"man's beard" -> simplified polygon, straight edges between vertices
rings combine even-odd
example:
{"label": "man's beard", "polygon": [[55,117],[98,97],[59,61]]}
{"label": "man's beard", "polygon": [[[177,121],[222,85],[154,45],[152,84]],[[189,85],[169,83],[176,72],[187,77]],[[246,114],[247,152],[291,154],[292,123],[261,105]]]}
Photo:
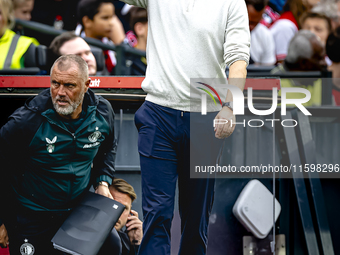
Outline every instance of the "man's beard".
{"label": "man's beard", "polygon": [[[52,98],[53,105],[57,113],[66,116],[71,115],[78,107],[82,102],[84,97],[85,92],[81,92],[77,100],[73,102],[67,97],[60,97],[57,95],[53,100]],[[57,100],[60,100],[68,102],[68,105],[63,106],[59,106],[57,102]]]}

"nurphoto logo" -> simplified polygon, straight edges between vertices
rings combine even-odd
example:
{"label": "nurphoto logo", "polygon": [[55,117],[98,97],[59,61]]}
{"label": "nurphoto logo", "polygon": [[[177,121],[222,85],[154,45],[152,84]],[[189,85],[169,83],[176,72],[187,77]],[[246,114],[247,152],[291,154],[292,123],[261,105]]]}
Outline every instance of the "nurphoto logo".
{"label": "nurphoto logo", "polygon": [[[211,97],[216,106],[217,104],[213,94],[217,97],[222,106],[222,101],[216,90],[219,88],[228,89],[229,93],[232,93],[233,99],[233,115],[244,115],[244,95],[241,89],[235,86],[231,85],[223,84],[215,85],[214,87],[205,83],[197,82],[199,84],[204,86],[203,88],[199,87],[196,87],[204,92],[201,95],[201,114],[206,116],[207,112],[207,94]],[[309,90],[302,88],[298,88],[289,87],[285,88],[281,88],[281,115],[286,115],[286,111],[287,105],[295,105],[303,114],[308,116],[312,115],[303,105],[303,103],[307,103],[311,98],[311,94]],[[247,104],[250,112],[255,115],[262,116],[269,115],[275,112],[277,108],[278,104],[278,91],[276,87],[272,88],[272,104],[270,108],[265,110],[259,110],[254,107],[253,100],[253,88],[249,87],[247,90]],[[243,126],[246,126],[246,121],[233,123],[232,120],[220,119],[215,119],[213,124],[214,128],[217,124],[225,124],[230,123],[230,125],[237,124],[243,124]],[[249,127],[262,127],[264,124],[264,120],[258,119],[252,119],[247,122]],[[287,127],[294,127],[298,124],[296,120],[291,119],[289,120],[284,120],[281,122],[282,126]],[[304,94],[304,98],[300,98],[296,99],[287,98],[287,93],[299,93]],[[275,121],[281,121],[278,119],[266,119],[265,121],[270,121],[273,127]]]}

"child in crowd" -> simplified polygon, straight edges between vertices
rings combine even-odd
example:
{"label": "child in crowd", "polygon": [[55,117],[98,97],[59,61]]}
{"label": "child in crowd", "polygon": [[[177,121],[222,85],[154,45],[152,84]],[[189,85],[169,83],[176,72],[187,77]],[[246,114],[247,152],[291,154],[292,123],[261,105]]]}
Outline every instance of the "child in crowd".
{"label": "child in crowd", "polygon": [[[34,0],[13,0],[14,15],[16,19],[26,20],[27,21],[31,20],[31,13],[33,9],[34,5]],[[24,32],[24,28],[21,26],[17,24],[16,24],[14,28],[12,30],[18,34],[22,35],[26,34]]]}
{"label": "child in crowd", "polygon": [[[137,7],[132,7],[128,14],[130,21],[130,27],[132,31],[128,31],[127,38],[135,38],[129,42],[130,46],[134,47],[134,48],[145,52],[146,50],[147,39],[148,29],[148,23],[147,10],[143,8]],[[146,71],[147,62],[145,57],[135,56],[130,57],[132,62],[130,69],[130,75],[137,75],[144,76]]]}
{"label": "child in crowd", "polygon": [[130,26],[132,30],[132,32],[136,35],[137,41],[137,45],[136,43],[135,48],[143,51],[146,51],[147,36],[148,28],[148,23],[147,10],[143,8],[137,7],[132,7],[129,12],[130,16]]}
{"label": "child in crowd", "polygon": [[30,60],[30,59],[25,58],[27,52],[34,50],[35,45],[39,44],[36,39],[24,36],[18,35],[10,29],[14,26],[14,12],[12,2],[12,0],[0,0],[0,69],[17,69],[24,68]]}
{"label": "child in crowd", "polygon": [[[78,35],[82,37],[87,37],[94,38],[100,40],[104,43],[110,44],[112,45],[116,44],[117,45],[123,42],[125,38],[125,35],[123,27],[119,19],[115,14],[115,10],[114,6],[110,0],[81,0],[78,5],[77,11],[78,19],[79,24],[75,32]],[[115,52],[108,50],[104,51],[106,60],[105,63],[109,73],[114,74],[114,69],[116,62]]]}
{"label": "child in crowd", "polygon": [[34,0],[13,0],[14,13],[15,17],[15,18],[29,21],[30,19],[31,21],[31,13],[33,9],[34,5]]}

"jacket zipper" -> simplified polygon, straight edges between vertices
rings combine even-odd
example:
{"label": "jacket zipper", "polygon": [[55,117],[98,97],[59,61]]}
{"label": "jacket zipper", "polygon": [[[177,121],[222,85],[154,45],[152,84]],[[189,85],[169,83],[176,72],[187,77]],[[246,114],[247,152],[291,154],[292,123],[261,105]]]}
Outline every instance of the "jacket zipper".
{"label": "jacket zipper", "polygon": [[[69,158],[73,158],[73,157],[75,153],[76,147],[76,142],[75,144],[76,138],[76,137],[75,133],[70,132],[69,130],[64,128],[53,121],[51,120],[48,121],[51,123],[51,124],[56,126],[62,130],[66,131],[69,134],[73,137],[73,146],[74,144],[73,149],[74,147],[73,152],[73,153],[71,157]],[[72,191],[71,193],[72,189],[71,180],[70,183],[68,190],[68,194],[66,199],[66,203],[67,202],[71,201],[70,196],[71,198]],[[73,171],[73,166],[71,170]],[[71,165],[72,167],[72,164]]]}
{"label": "jacket zipper", "polygon": [[[72,157],[70,158],[74,158],[75,152],[77,148],[76,145],[76,137],[75,133],[72,133],[70,132],[73,137],[73,143],[74,147]],[[71,182],[73,181],[70,181],[69,193],[68,194],[67,200],[68,202],[71,201],[72,187],[73,186]],[[71,168],[72,172],[74,172],[72,164],[71,163],[72,170]]]}

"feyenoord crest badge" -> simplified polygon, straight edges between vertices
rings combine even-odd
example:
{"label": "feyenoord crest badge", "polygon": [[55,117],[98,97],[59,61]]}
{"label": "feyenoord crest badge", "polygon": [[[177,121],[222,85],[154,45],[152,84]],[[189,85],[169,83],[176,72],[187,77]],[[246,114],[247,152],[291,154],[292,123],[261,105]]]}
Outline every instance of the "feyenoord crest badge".
{"label": "feyenoord crest badge", "polygon": [[97,141],[99,137],[100,138],[101,137],[101,133],[102,132],[98,131],[98,127],[96,127],[96,131],[94,132],[88,137],[89,141],[93,143]]}
{"label": "feyenoord crest badge", "polygon": [[20,253],[23,255],[33,255],[35,253],[35,249],[33,245],[27,242],[29,241],[26,239],[24,241],[25,243],[21,245],[20,249]]}

